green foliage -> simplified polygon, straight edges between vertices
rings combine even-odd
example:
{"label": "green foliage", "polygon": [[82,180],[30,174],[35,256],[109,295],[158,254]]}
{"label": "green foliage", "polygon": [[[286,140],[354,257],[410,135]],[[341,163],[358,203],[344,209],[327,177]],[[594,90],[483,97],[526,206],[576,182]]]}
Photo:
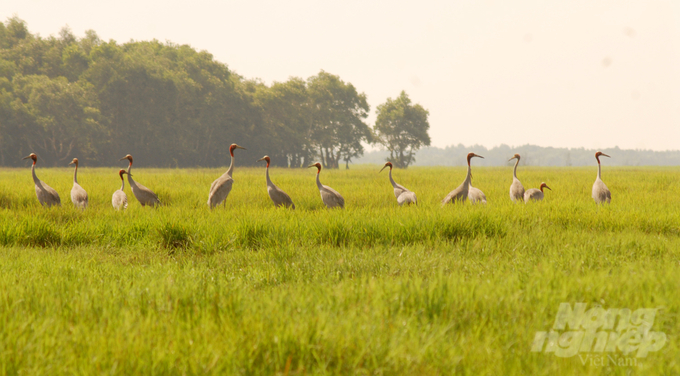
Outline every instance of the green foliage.
{"label": "green foliage", "polygon": [[305,80],[297,78],[267,86],[255,80],[246,80],[235,74],[206,51],[197,51],[189,46],[161,43],[156,40],[119,44],[114,41],[102,42],[94,31],[88,30],[83,38],[77,38],[68,27],[62,28],[58,36],[42,37],[30,34],[25,22],[15,17],[7,20],[0,29],[0,79],[6,78],[8,83],[0,82],[0,128],[0,165],[18,166],[21,158],[31,152],[36,152],[50,165],[56,166],[73,157],[78,157],[84,166],[111,166],[120,157],[131,154],[148,165],[167,167],[203,166],[222,166],[229,163],[228,144],[237,143],[249,148],[240,164],[253,165],[256,159],[267,154],[277,166],[301,167],[319,158],[326,167],[337,168],[342,160],[346,164],[364,153],[362,142],[373,143],[372,133],[365,121],[369,110],[366,95],[336,76],[323,71]]}
{"label": "green foliage", "polygon": [[387,160],[393,163],[395,167],[406,168],[415,161],[415,152],[423,146],[429,146],[431,141],[428,134],[429,124],[427,118],[430,113],[418,104],[412,105],[410,98],[403,90],[398,98],[393,100],[389,97],[385,103],[377,107],[377,118],[375,126],[376,139],[381,144],[391,153]]}
{"label": "green foliage", "polygon": [[318,75],[308,78],[308,88],[313,128],[311,135],[314,147],[319,150],[318,154],[324,167],[338,168],[340,160],[345,161],[346,165],[354,158],[363,154],[362,141],[373,143],[370,127],[363,120],[368,117],[369,107],[364,93],[359,94],[353,84],[346,84],[337,76],[321,71]]}

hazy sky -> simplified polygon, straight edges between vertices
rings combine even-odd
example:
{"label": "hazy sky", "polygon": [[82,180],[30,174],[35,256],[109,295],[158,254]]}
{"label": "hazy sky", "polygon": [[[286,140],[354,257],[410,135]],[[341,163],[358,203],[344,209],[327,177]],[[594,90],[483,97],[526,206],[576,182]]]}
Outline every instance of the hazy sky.
{"label": "hazy sky", "polygon": [[79,38],[88,29],[94,29],[102,39],[120,42],[155,39],[188,45],[211,52],[217,59],[245,78],[259,78],[268,83],[287,80],[291,76],[306,78],[323,70],[337,75],[367,94],[371,109],[370,123],[374,122],[376,106],[405,89],[413,101],[430,110],[430,133],[434,146],[481,144],[485,146],[533,144],[558,147],[680,149],[680,2],[652,1],[537,0],[491,1],[252,1],[181,1],[3,0],[0,9],[3,20],[15,14],[27,22],[31,32],[45,36],[55,34],[67,24]]}

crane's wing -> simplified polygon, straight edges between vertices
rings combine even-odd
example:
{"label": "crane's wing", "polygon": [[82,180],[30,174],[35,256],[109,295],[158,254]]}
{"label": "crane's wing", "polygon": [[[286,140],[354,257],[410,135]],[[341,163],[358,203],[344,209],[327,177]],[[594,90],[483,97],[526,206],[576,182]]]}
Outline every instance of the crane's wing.
{"label": "crane's wing", "polygon": [[338,192],[331,188],[327,186],[323,185],[320,191],[322,200],[326,205],[329,208],[339,207],[344,208],[345,203],[344,199]]}
{"label": "crane's wing", "polygon": [[37,197],[41,205],[45,206],[46,205],[49,207],[55,205],[61,205],[59,194],[55,190],[40,180],[38,185],[36,182],[35,188]]}
{"label": "crane's wing", "polygon": [[232,188],[233,182],[232,178],[225,174],[223,175],[212,183],[211,188],[209,194],[208,204],[211,208],[220,204],[226,199]]}
{"label": "crane's wing", "polygon": [[74,205],[82,208],[86,208],[88,204],[88,196],[86,191],[78,184],[75,182],[71,191],[71,199]]}
{"label": "crane's wing", "polygon": [[400,195],[404,193],[405,192],[409,192],[409,190],[401,185],[395,183],[394,188],[394,193],[396,198],[398,199]]}
{"label": "crane's wing", "polygon": [[286,207],[290,207],[295,208],[291,198],[283,191],[279,188],[275,186],[271,187],[268,187],[268,193],[272,201],[274,202],[275,206],[280,206],[282,205]]}
{"label": "crane's wing", "polygon": [[130,185],[133,193],[140,203],[147,205],[153,206],[161,203],[157,196],[153,191],[141,184],[134,182],[134,186],[131,182]]}
{"label": "crane's wing", "polygon": [[467,194],[463,194],[464,189],[465,188],[461,185],[449,193],[442,201],[442,205],[448,204],[449,203],[453,203],[457,201],[463,201],[467,196]]}
{"label": "crane's wing", "polygon": [[112,199],[112,204],[115,209],[120,210],[121,208],[126,209],[128,205],[127,199],[127,195],[122,191],[118,190],[114,192]]}
{"label": "crane's wing", "polygon": [[486,197],[484,193],[480,190],[477,188],[470,186],[469,185],[468,195],[468,199],[473,203],[486,203]]}
{"label": "crane's wing", "polygon": [[416,194],[410,191],[405,191],[397,197],[397,201],[400,206],[404,204],[417,204]]}

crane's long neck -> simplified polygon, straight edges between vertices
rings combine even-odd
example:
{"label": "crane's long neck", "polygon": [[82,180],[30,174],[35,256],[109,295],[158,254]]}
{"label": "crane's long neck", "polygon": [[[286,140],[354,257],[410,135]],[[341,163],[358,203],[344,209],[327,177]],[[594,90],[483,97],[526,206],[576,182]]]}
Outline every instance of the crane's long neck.
{"label": "crane's long neck", "polygon": [[77,176],[78,166],[76,163],[74,171],[73,182],[76,184],[78,184],[77,180]]}
{"label": "crane's long neck", "polygon": [[471,167],[469,163],[468,165],[467,174],[464,184],[465,182],[465,185],[469,185],[471,182]]}
{"label": "crane's long neck", "polygon": [[518,159],[520,158],[517,158],[514,168],[513,177],[518,180],[517,176],[516,174],[518,165],[520,160]]}
{"label": "crane's long neck", "polygon": [[389,173],[389,177],[390,181],[394,188],[395,187],[397,186],[397,185],[395,181],[393,179],[392,174],[392,170],[390,167]]}
{"label": "crane's long neck", "polygon": [[127,171],[127,175],[128,181],[131,186],[133,185],[133,180],[130,173],[131,171],[132,166],[132,162],[130,162]]}
{"label": "crane's long neck", "polygon": [[273,184],[270,179],[269,172],[269,166],[267,166],[266,169],[266,182],[268,186],[272,186]]}
{"label": "crane's long neck", "polygon": [[123,177],[121,176],[122,185],[121,186],[120,190],[123,191],[124,191],[124,186],[125,186]]}
{"label": "crane's long neck", "polygon": [[227,171],[227,175],[230,177],[232,177],[232,175],[234,167],[234,156],[235,155],[231,154],[231,160],[229,169]]}
{"label": "crane's long neck", "polygon": [[33,162],[32,169],[32,176],[35,184],[37,184],[41,181],[37,178],[35,171],[35,162]]}
{"label": "crane's long neck", "polygon": [[323,187],[321,183],[320,184],[320,179],[319,177],[320,171],[317,172],[316,180],[317,186],[319,189],[320,191]]}
{"label": "crane's long neck", "polygon": [[601,180],[601,165],[598,160],[598,170],[597,179]]}

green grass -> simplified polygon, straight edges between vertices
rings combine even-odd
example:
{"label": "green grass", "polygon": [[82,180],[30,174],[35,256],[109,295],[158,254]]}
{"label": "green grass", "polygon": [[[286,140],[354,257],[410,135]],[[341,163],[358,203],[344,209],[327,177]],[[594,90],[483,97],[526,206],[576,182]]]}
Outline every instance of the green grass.
{"label": "green grass", "polygon": [[[326,211],[316,190],[314,170],[271,169],[272,180],[292,197],[298,210],[274,209],[266,193],[263,169],[236,168],[234,188],[225,205],[210,212],[206,203],[210,183],[224,171],[215,169],[181,170],[136,169],[135,179],[154,190],[166,205],[157,209],[141,208],[126,186],[130,205],[126,212],[115,212],[111,206],[111,194],[121,185],[115,169],[80,169],[79,182],[90,194],[90,206],[84,213],[70,205],[71,169],[37,169],[37,175],[61,194],[63,207],[48,209],[39,207],[28,168],[0,170],[0,374],[462,374],[467,375],[680,374],[680,298],[680,168],[604,168],[603,176],[613,195],[613,205],[598,208],[589,196],[596,172],[594,168],[520,168],[519,176],[527,190],[545,181],[552,189],[542,203],[513,205],[508,196],[512,168],[474,168],[474,185],[486,192],[488,206],[458,205],[441,208],[439,201],[465,179],[463,168],[416,168],[394,171],[395,180],[417,193],[419,206],[398,208],[385,172],[377,175],[378,168],[363,166],[350,170],[322,171],[321,181],[344,194],[347,209]],[[630,367],[583,365],[578,357],[560,359],[551,354],[529,352],[536,332],[551,329],[559,304],[564,302],[598,304],[605,308],[659,308],[652,330],[667,333],[667,345]]]}

